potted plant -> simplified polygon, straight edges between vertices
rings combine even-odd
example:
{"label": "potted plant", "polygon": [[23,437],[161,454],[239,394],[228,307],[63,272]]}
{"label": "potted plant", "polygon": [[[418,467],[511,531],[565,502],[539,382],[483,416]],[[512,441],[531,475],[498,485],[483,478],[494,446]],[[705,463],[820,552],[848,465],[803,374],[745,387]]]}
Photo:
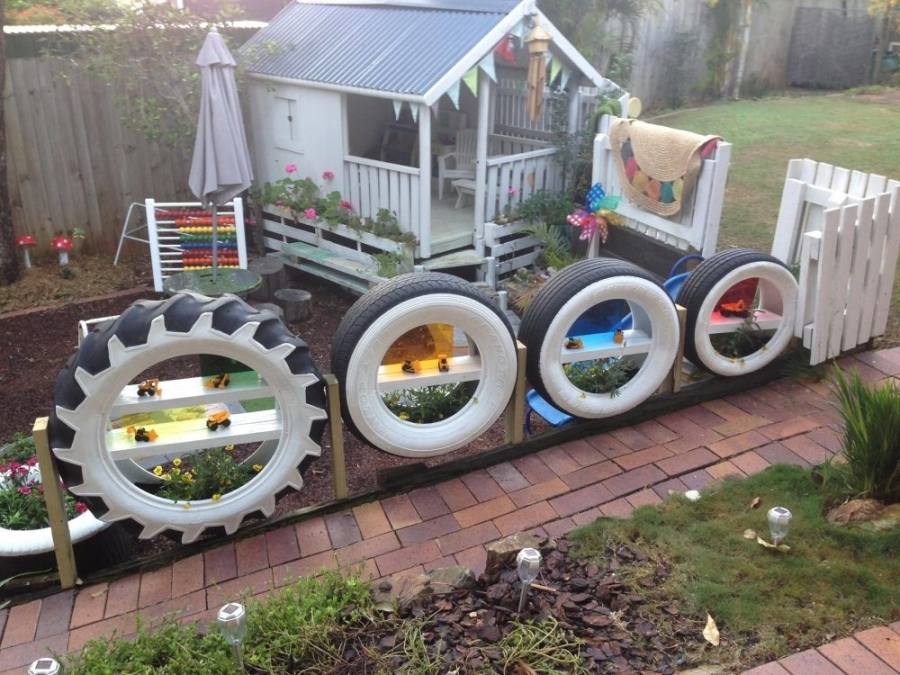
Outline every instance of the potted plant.
{"label": "potted plant", "polygon": [[[0,579],[21,573],[55,568],[54,545],[43,496],[45,488],[37,462],[32,438],[23,434],[17,434],[10,442],[0,448]],[[81,572],[102,568],[122,561],[131,556],[133,540],[122,527],[102,522],[92,515],[85,505],[66,493],[64,500],[78,567]]]}

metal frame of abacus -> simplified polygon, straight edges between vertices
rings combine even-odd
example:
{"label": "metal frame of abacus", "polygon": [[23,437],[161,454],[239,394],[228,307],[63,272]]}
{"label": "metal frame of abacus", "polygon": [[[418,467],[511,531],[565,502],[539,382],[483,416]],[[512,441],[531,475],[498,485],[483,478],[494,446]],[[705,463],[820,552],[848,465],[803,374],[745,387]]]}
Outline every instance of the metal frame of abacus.
{"label": "metal frame of abacus", "polygon": [[[145,201],[147,223],[155,290],[162,293],[164,279],[180,271],[206,269],[212,266],[212,227],[211,212],[199,202],[160,202],[148,197]],[[244,225],[243,201],[236,197],[232,202],[220,208],[218,212],[218,260],[220,268],[247,268],[248,261]]]}

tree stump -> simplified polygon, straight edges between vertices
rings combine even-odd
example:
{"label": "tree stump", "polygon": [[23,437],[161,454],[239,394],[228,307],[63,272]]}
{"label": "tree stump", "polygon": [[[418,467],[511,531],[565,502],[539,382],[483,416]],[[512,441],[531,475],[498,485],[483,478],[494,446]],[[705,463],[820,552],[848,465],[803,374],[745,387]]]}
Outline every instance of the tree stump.
{"label": "tree stump", "polygon": [[272,256],[264,256],[250,261],[247,268],[261,277],[262,283],[250,295],[250,299],[262,302],[271,302],[276,291],[286,286],[286,280],[283,262]]}
{"label": "tree stump", "polygon": [[284,310],[284,319],[289,323],[295,323],[307,320],[311,314],[311,295],[308,291],[297,289],[282,288],[275,291],[274,296],[275,302]]}
{"label": "tree stump", "polygon": [[284,310],[278,305],[273,303],[263,302],[251,302],[250,304],[256,309],[260,311],[270,311],[278,318],[284,320]]}

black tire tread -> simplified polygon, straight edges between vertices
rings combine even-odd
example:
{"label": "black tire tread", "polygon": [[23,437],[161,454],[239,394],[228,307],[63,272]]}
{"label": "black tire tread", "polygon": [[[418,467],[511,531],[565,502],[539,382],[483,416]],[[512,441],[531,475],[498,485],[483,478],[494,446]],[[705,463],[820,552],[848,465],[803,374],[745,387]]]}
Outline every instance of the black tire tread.
{"label": "black tire tread", "polygon": [[[306,387],[307,404],[326,410],[324,381],[312,360],[307,343],[291,332],[283,321],[270,312],[257,310],[236,295],[214,299],[191,293],[179,293],[165,300],[137,300],[115,320],[103,325],[86,337],[78,351],[71,357],[57,378],[54,388],[54,411],[50,417],[48,430],[51,448],[69,448],[74,440],[74,431],[55,415],[56,405],[73,411],[86,397],[74,376],[79,367],[94,375],[110,367],[107,344],[115,336],[127,347],[145,343],[153,320],[163,315],[167,331],[189,332],[201,315],[211,311],[213,315],[212,328],[230,335],[247,323],[259,322],[253,338],[267,349],[282,344],[291,344],[295,348],[285,359],[292,373],[313,373],[318,380]],[[65,484],[75,487],[83,481],[79,466],[58,457],[53,457]],[[109,509],[101,497],[81,498],[98,518]],[[314,420],[311,426],[310,437],[318,444],[327,420]],[[123,524],[131,528],[138,525],[132,521]],[[309,463],[303,461],[301,469]]]}

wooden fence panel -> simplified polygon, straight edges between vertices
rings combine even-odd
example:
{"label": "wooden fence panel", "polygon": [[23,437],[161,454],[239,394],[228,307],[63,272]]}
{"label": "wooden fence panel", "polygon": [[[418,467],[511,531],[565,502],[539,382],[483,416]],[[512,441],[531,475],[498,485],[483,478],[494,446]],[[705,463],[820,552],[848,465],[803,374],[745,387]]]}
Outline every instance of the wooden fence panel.
{"label": "wooden fence panel", "polygon": [[163,201],[178,201],[191,197],[187,183],[192,147],[173,149],[151,141],[122,124],[110,86],[94,80],[61,60],[50,57],[9,58],[5,93],[10,193],[16,234],[33,234],[45,246],[55,234],[78,227],[85,230],[94,249],[111,252],[115,250],[124,217],[130,203],[150,197]]}

